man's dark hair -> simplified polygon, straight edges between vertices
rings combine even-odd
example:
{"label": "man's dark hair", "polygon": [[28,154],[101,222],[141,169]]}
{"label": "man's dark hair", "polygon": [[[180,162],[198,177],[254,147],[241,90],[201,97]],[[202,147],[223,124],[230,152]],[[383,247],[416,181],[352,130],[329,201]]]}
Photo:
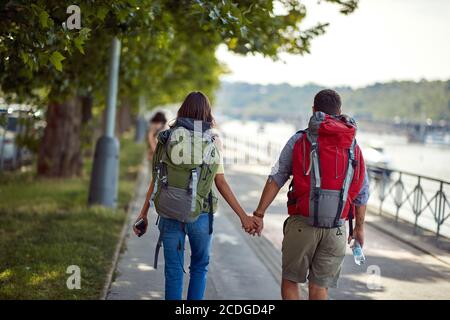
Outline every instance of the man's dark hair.
{"label": "man's dark hair", "polygon": [[320,91],[315,95],[314,100],[314,107],[316,111],[321,111],[327,114],[331,115],[335,115],[340,113],[341,105],[341,99],[339,95],[336,91],[329,89],[325,89]]}

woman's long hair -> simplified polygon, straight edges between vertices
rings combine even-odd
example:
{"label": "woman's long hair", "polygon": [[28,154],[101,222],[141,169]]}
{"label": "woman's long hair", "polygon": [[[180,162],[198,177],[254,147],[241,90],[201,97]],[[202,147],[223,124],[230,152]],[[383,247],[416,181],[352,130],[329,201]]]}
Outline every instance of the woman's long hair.
{"label": "woman's long hair", "polygon": [[211,123],[214,127],[215,121],[212,115],[211,105],[207,96],[203,93],[199,91],[195,91],[188,94],[177,113],[177,118],[189,118],[202,121]]}

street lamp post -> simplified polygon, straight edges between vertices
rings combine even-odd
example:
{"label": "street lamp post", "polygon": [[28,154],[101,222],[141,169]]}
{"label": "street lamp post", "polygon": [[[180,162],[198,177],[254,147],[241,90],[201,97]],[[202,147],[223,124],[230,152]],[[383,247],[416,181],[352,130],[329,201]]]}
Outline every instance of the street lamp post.
{"label": "street lamp post", "polygon": [[109,71],[109,84],[106,109],[105,114],[105,126],[104,135],[100,137],[96,144],[93,166],[91,176],[88,201],[89,205],[97,204],[112,208],[116,208],[117,200],[119,157],[119,140],[114,136],[116,112],[116,108],[120,54],[120,49],[121,45],[119,39],[115,38],[112,41]]}

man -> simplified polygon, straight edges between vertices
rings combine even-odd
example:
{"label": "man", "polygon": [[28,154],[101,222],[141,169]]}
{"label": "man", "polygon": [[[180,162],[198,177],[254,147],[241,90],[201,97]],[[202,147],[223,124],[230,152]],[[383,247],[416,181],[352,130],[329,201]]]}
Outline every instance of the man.
{"label": "man", "polygon": [[[263,220],[265,212],[287,180],[294,174],[293,180],[311,182],[313,193],[302,189],[306,184],[294,185],[296,196],[303,193],[303,200],[294,199],[294,207],[289,209],[290,217],[285,221],[282,249],[282,279],[281,290],[282,298],[291,300],[300,299],[298,287],[298,283],[304,283],[309,279],[309,300],[328,299],[328,287],[336,287],[345,254],[346,242],[353,238],[363,245],[364,241],[364,217],[369,194],[368,180],[361,151],[354,141],[354,135],[356,128],[354,122],[345,122],[346,117],[341,115],[341,99],[337,92],[327,89],[316,94],[312,109],[314,114],[310,123],[309,131],[300,131],[291,137],[283,149],[266,183],[257,208],[254,212],[254,218],[259,227],[251,232],[260,234],[263,228]],[[311,132],[311,122],[315,116],[325,118],[331,122],[336,121],[338,125],[346,129],[352,134],[350,140],[354,149],[347,148],[340,151],[336,148],[336,157],[326,163],[320,162],[320,168],[314,168],[313,161],[313,141],[310,136]],[[345,178],[338,175],[346,175],[344,161],[339,159],[351,159],[350,152],[348,158],[342,155],[345,150],[354,150],[355,160],[348,160],[348,167],[352,169],[349,179],[350,190],[345,200],[341,200],[337,210],[336,220],[329,224],[317,224],[315,206],[319,207],[319,203],[313,201],[317,198],[314,189],[321,191],[320,182],[320,176],[327,171],[333,170],[331,183],[340,180],[339,188],[343,189]],[[350,211],[356,220],[353,236],[346,238],[344,222]],[[317,154],[324,154],[319,141],[325,142],[320,137],[321,131],[317,130],[319,137],[318,149]],[[321,205],[321,209],[333,207],[329,203]],[[336,133],[334,138],[344,137],[344,133]],[[294,168],[304,160],[302,169]],[[319,180],[318,189],[316,184],[317,177]],[[357,191],[351,195],[352,188]],[[323,190],[329,194],[331,190]],[[342,195],[339,190],[334,192]],[[333,169],[321,168],[327,166]],[[327,178],[323,176],[322,183]]]}

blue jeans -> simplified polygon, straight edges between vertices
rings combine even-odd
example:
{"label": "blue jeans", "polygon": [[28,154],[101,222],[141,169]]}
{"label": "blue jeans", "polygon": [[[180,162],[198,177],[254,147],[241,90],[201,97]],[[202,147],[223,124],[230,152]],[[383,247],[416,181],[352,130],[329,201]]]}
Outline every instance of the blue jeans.
{"label": "blue jeans", "polygon": [[202,213],[196,221],[192,223],[182,223],[178,221],[161,217],[158,226],[161,233],[162,231],[162,243],[164,251],[165,265],[165,300],[182,300],[184,270],[183,266],[184,260],[185,239],[187,234],[190,243],[191,251],[190,277],[187,300],[202,300],[206,287],[207,274],[210,255],[210,251],[212,236],[209,231],[209,218],[207,213]]}

